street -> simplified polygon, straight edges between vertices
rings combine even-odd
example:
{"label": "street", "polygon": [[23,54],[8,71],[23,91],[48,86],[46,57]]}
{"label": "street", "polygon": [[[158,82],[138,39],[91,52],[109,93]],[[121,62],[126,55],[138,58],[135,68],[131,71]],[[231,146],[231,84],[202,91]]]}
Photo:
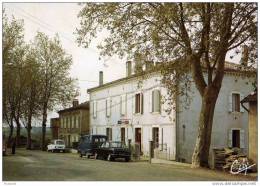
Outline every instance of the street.
{"label": "street", "polygon": [[17,149],[17,153],[14,155],[3,156],[3,181],[255,181],[256,177],[240,175],[232,175],[228,173],[206,169],[192,169],[186,164],[169,165],[161,164],[150,164],[146,161],[132,162],[110,162],[102,160],[97,160],[84,158],[80,158],[78,154],[68,153],[51,153],[39,151],[29,151],[22,149]]}

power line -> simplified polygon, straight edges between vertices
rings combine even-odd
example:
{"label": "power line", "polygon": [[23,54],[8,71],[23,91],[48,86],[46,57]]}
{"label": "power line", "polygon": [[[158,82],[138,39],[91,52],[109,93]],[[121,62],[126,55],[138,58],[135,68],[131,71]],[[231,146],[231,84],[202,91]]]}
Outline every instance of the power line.
{"label": "power line", "polygon": [[[52,32],[57,33],[63,38],[67,40],[73,44],[75,45],[77,43],[71,39],[68,36],[67,38],[67,33],[62,30],[58,30],[57,32],[53,25],[51,25],[48,23],[47,23],[41,19],[29,13],[23,9],[19,7],[15,6],[14,6],[16,10],[20,11],[18,13],[29,20],[30,21],[38,25],[43,28],[47,29],[47,30]],[[106,64],[107,61],[116,62],[116,60],[111,60],[115,57],[111,56],[105,59],[104,57],[103,65],[104,67],[108,67],[109,65]],[[99,53],[99,51],[91,47],[86,48],[92,51],[92,52],[100,54]]]}

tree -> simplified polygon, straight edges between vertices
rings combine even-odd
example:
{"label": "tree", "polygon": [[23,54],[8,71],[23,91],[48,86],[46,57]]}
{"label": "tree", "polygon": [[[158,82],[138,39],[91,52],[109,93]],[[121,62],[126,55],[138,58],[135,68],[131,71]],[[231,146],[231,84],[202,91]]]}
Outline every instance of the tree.
{"label": "tree", "polygon": [[16,121],[16,134],[17,144],[19,144],[20,132],[20,124],[19,120],[20,114],[21,92],[22,84],[21,86],[22,81],[19,76],[21,71],[20,66],[22,62],[23,57],[25,53],[24,46],[23,24],[23,20],[17,20],[13,17],[11,21],[9,21],[5,13],[3,15],[3,46],[2,50],[3,68],[3,118],[5,122],[7,122],[10,128],[10,131],[8,139],[8,143],[9,143],[13,134],[14,120]]}
{"label": "tree", "polygon": [[45,139],[46,129],[47,115],[48,111],[53,110],[55,105],[60,104],[65,104],[77,95],[77,90],[75,86],[75,80],[69,77],[69,71],[72,63],[72,59],[71,55],[66,54],[65,50],[62,47],[59,39],[57,35],[53,38],[50,38],[46,35],[44,33],[38,32],[36,36],[32,45],[34,52],[35,59],[39,67],[39,72],[38,74],[39,78],[40,106],[42,118],[42,141],[41,139],[42,150],[45,150]]}
{"label": "tree", "polygon": [[[211,139],[211,135],[215,106],[221,86],[224,74],[225,60],[227,52],[240,48],[241,45],[247,44],[249,49],[250,54],[248,58],[250,64],[254,63],[256,57],[257,13],[257,3],[85,3],[78,15],[80,19],[80,27],[76,30],[77,36],[77,42],[86,48],[94,37],[102,30],[107,30],[109,34],[100,45],[101,55],[106,55],[110,56],[116,54],[121,57],[126,56],[130,59],[166,63],[167,69],[162,70],[164,75],[164,81],[174,102],[176,96],[183,93],[190,81],[187,75],[191,72],[192,78],[201,97],[202,103],[199,119],[198,130],[198,134],[194,151],[192,158],[192,167],[207,166]],[[203,74],[206,71],[207,75],[207,80]]]}
{"label": "tree", "polygon": [[40,115],[41,111],[40,106],[40,92],[39,65],[36,60],[35,54],[33,48],[31,48],[28,44],[28,48],[25,60],[26,62],[26,66],[23,71],[24,73],[23,75],[25,79],[24,90],[24,95],[22,106],[23,110],[21,115],[23,122],[24,120],[23,124],[27,131],[27,149],[31,149],[31,144],[32,140],[31,139],[32,121],[33,119],[37,119]]}

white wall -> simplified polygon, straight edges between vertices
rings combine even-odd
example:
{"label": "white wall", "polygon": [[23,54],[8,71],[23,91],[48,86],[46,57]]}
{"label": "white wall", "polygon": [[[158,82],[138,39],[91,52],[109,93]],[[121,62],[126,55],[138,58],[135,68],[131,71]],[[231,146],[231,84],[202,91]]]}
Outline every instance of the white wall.
{"label": "white wall", "polygon": [[[153,89],[159,89],[162,96],[167,94],[165,88],[161,87],[160,80],[159,82],[160,76],[157,74],[153,74],[153,75],[142,81],[142,85],[139,89],[138,87],[140,80],[131,78],[127,81],[123,81],[119,83],[116,83],[111,86],[94,91],[90,93],[90,123],[91,129],[95,135],[95,133],[102,134],[106,134],[106,128],[111,126],[112,130],[113,140],[121,140],[120,128],[125,126],[126,136],[125,134],[126,140],[130,139],[135,143],[135,128],[142,128],[142,150],[145,155],[148,155],[149,149],[149,142],[152,138],[152,127],[159,127],[159,140],[161,143],[161,129],[163,128],[164,133],[163,136],[163,143],[167,143],[167,145],[171,152],[171,155],[174,159],[175,151],[175,126],[173,122],[164,111],[165,110],[161,109],[161,113],[151,113],[150,110],[151,105],[150,100],[150,95]],[[135,94],[140,92],[143,93],[144,101],[144,110],[143,114],[134,114],[134,108]],[[125,116],[121,116],[120,109],[120,96],[127,94],[126,103],[126,112]],[[112,101],[111,109],[111,113],[110,117],[106,117],[105,100],[110,97]],[[95,99],[98,103],[97,104],[97,117],[93,119],[93,102]],[[130,124],[126,125],[118,124],[119,119],[130,119]],[[173,111],[171,114],[171,119],[175,119],[175,114]]]}
{"label": "white wall", "polygon": [[[252,84],[256,78],[247,78],[243,76],[239,76],[234,74],[225,74],[222,85],[216,105],[215,110],[212,131],[211,144],[211,148],[220,148],[228,146],[228,134],[231,128],[239,128],[245,130],[245,145],[244,152],[247,152],[248,148],[248,125],[247,127],[248,114],[246,111],[239,113],[233,113],[229,112],[229,96],[232,91],[239,92],[246,96],[254,90]],[[196,140],[199,116],[201,104],[201,99],[199,93],[196,89],[194,83],[192,86],[193,95],[193,99],[190,105],[189,109],[183,109],[179,116],[180,116],[177,132],[178,132],[178,136],[179,158],[184,158],[186,162],[191,162],[191,159],[195,144]],[[183,125],[185,125],[185,129],[183,129]],[[182,131],[185,130],[185,132]],[[185,138],[185,140],[182,139]]]}

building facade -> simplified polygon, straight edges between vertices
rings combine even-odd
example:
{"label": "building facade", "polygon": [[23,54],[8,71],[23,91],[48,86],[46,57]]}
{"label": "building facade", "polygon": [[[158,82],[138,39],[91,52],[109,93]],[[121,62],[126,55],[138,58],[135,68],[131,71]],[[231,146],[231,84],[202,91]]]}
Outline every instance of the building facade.
{"label": "building facade", "polygon": [[[111,140],[127,142],[128,138],[134,143],[140,144],[140,149],[144,155],[148,155],[149,151],[149,140],[155,141],[155,150],[163,155],[167,159],[187,162],[191,162],[191,159],[197,135],[197,130],[201,101],[200,96],[194,84],[191,85],[192,99],[188,108],[182,105],[182,100],[186,97],[178,97],[175,103],[177,109],[170,112],[172,113],[166,113],[165,109],[167,108],[168,102],[163,100],[167,95],[167,91],[160,82],[161,78],[161,74],[155,71],[148,73],[141,78],[137,75],[132,74],[129,63],[127,65],[127,77],[109,83],[103,84],[88,90],[90,97],[90,126],[92,134],[106,134]],[[253,89],[252,83],[255,81],[255,74],[245,74],[241,71],[231,70],[227,69],[225,75],[219,97],[216,104],[212,137],[211,148],[218,147],[240,147],[247,153],[248,146],[247,123],[248,115],[244,111],[240,104],[240,100]]]}
{"label": "building facade", "polygon": [[[256,91],[254,92],[253,92],[242,100],[241,102],[243,105],[247,111],[249,115],[248,122],[248,131],[249,137],[248,158],[253,161],[256,165],[255,168],[257,168],[258,162],[258,133],[257,114],[257,91]],[[244,105],[244,104],[248,103],[249,104],[246,108]]]}
{"label": "building facade", "polygon": [[60,122],[59,118],[51,118],[50,125],[51,125],[51,129],[52,139],[58,139],[59,135]]}
{"label": "building facade", "polygon": [[60,125],[59,138],[65,140],[65,143],[67,147],[71,147],[73,146],[73,142],[78,142],[80,138],[81,135],[89,134],[89,104],[90,103],[86,102],[80,104],[79,105],[77,100],[73,100],[73,106],[69,108],[67,108],[58,112],[59,113]]}

